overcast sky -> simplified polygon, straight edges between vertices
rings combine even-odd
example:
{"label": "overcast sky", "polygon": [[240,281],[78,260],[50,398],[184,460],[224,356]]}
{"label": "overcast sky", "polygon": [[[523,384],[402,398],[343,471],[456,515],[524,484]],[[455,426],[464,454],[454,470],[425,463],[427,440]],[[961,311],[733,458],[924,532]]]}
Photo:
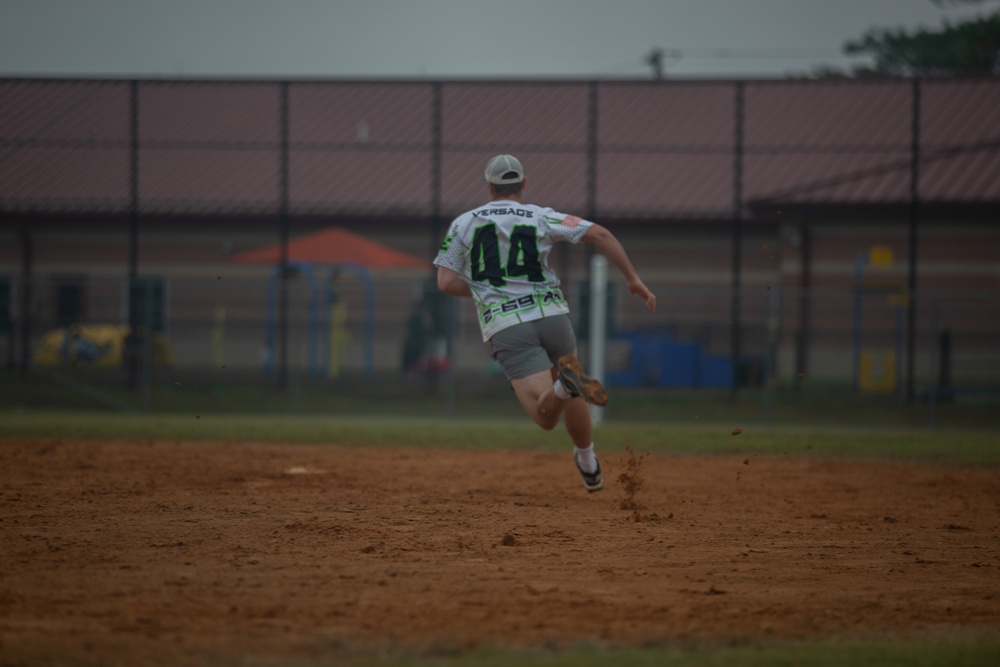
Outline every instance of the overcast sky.
{"label": "overcast sky", "polygon": [[842,67],[862,61],[842,57],[843,42],[860,36],[869,28],[940,28],[944,20],[959,21],[997,10],[998,2],[942,9],[928,0],[489,0],[79,0],[0,0],[0,75],[35,75],[173,77],[403,77],[407,78],[650,77],[653,69],[643,61],[653,48],[663,49],[667,77],[778,76],[807,73],[822,64]]}

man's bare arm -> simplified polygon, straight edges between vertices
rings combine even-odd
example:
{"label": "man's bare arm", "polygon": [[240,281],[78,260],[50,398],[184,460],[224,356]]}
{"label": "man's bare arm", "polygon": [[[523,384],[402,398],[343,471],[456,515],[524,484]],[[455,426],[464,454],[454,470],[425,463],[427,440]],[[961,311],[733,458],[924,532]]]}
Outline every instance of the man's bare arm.
{"label": "man's bare arm", "polygon": [[468,284],[460,274],[449,268],[438,266],[437,283],[439,289],[443,292],[452,295],[462,297],[472,297],[472,292]]}
{"label": "man's bare arm", "polygon": [[640,278],[622,245],[610,231],[601,225],[595,223],[587,231],[581,240],[594,245],[605,257],[615,265],[626,279],[629,292],[644,300],[647,310],[654,313],[656,306],[656,297],[646,286]]}

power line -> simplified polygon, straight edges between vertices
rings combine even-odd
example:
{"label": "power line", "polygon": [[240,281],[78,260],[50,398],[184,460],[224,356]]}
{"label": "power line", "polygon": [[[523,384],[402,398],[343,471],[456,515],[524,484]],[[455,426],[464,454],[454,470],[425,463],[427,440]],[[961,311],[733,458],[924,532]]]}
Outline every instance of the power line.
{"label": "power line", "polygon": [[664,77],[668,69],[684,60],[820,60],[863,60],[866,56],[845,54],[838,50],[795,47],[783,48],[741,48],[719,47],[685,48],[665,48],[655,47],[644,55],[621,62],[609,69],[617,73],[635,71],[646,68],[651,68],[653,77],[658,80]]}
{"label": "power line", "polygon": [[671,49],[670,52],[679,53],[683,58],[696,59],[749,59],[753,58],[770,59],[805,59],[850,57],[838,50],[798,48],[742,48],[736,49],[720,47],[716,48],[692,49]]}

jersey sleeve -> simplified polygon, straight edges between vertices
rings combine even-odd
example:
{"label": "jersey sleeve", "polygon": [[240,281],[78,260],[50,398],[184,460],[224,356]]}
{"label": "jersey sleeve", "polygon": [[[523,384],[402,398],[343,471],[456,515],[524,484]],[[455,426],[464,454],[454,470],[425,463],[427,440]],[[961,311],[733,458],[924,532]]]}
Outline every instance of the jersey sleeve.
{"label": "jersey sleeve", "polygon": [[547,227],[548,233],[556,240],[568,241],[574,244],[579,243],[593,223],[573,215],[557,212],[551,209],[546,209],[543,213],[542,218]]}
{"label": "jersey sleeve", "polygon": [[459,221],[455,220],[452,224],[445,238],[442,243],[434,260],[433,265],[447,268],[457,272],[464,275],[465,263],[467,255],[467,249],[462,241],[460,233],[462,227]]}

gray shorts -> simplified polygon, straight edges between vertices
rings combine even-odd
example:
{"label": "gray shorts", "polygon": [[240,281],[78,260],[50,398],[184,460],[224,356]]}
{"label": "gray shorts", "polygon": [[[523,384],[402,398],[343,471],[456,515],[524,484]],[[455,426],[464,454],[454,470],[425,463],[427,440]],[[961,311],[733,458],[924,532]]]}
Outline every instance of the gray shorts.
{"label": "gray shorts", "polygon": [[491,356],[500,364],[508,380],[519,379],[553,368],[561,355],[576,353],[576,340],[570,319],[567,315],[557,315],[517,324],[497,332],[490,340],[492,352]]}

